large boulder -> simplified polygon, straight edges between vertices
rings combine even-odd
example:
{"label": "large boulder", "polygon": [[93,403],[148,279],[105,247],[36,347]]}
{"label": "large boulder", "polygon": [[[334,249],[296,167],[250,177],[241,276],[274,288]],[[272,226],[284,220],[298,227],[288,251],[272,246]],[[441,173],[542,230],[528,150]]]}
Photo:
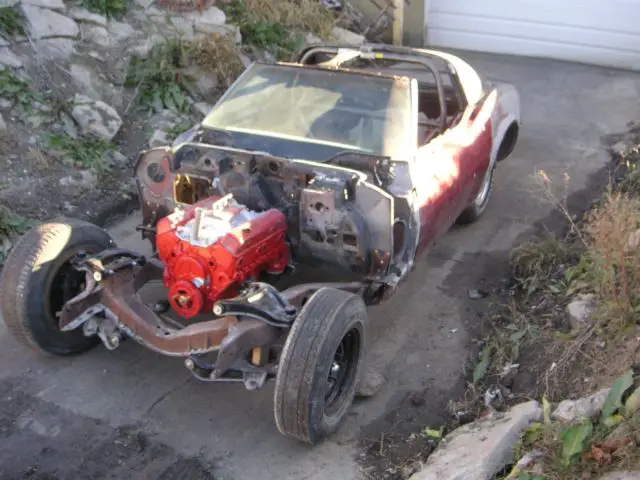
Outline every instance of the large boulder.
{"label": "large boulder", "polygon": [[73,117],[80,127],[83,134],[89,134],[103,139],[110,140],[116,135],[122,125],[122,120],[115,109],[102,101],[96,100],[84,95],[76,94],[74,101],[74,106],[72,112]]}
{"label": "large boulder", "polygon": [[541,421],[542,410],[538,402],[532,401],[515,406],[503,414],[494,414],[461,427],[445,437],[436,450],[428,459],[425,467],[410,478],[410,480],[490,480],[502,469],[514,460],[514,447],[522,432],[533,422]]}
{"label": "large boulder", "polygon": [[27,21],[27,28],[32,39],[40,39],[57,37],[75,38],[79,36],[79,28],[76,22],[72,19],[62,14],[49,9],[27,4],[21,4],[22,11]]}

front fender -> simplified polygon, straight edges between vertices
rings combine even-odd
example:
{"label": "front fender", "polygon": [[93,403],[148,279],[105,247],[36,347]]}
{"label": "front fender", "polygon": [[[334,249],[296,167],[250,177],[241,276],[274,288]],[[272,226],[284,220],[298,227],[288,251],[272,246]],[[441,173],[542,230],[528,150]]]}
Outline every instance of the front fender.
{"label": "front fender", "polygon": [[[518,92],[514,86],[509,84],[500,84],[495,87],[497,94],[497,100],[492,117],[493,133],[491,160],[491,166],[498,160],[498,154],[501,146],[510,127],[514,124],[519,131],[521,120],[521,111],[520,100]],[[513,141],[517,141],[514,137]],[[515,146],[514,144],[511,149]]]}

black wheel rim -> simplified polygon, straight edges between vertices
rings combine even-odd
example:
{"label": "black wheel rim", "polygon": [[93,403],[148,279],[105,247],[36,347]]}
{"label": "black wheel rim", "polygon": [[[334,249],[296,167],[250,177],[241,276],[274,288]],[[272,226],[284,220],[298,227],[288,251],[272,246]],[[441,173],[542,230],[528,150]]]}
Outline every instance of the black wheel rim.
{"label": "black wheel rim", "polygon": [[50,320],[57,329],[59,329],[59,315],[66,302],[73,298],[82,292],[85,286],[85,273],[78,271],[71,265],[70,261],[75,253],[69,255],[62,265],[50,281],[46,303],[47,311]]}
{"label": "black wheel rim", "polygon": [[357,365],[360,356],[361,342],[360,332],[355,328],[348,331],[343,337],[338,346],[330,363],[325,397],[325,415],[331,416],[341,409],[347,399],[350,387],[355,380]]}

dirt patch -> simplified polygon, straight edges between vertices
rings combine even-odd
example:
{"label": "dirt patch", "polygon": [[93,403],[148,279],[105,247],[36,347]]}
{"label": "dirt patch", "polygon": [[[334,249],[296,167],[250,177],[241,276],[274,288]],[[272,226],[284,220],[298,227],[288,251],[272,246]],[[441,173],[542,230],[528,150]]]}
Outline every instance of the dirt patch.
{"label": "dirt patch", "polygon": [[80,478],[94,480],[111,478],[124,479],[152,478],[165,480],[179,478],[199,480],[214,480],[213,467],[196,458],[182,456],[167,446],[146,435],[136,425],[117,428],[113,428],[100,421],[78,415],[21,392],[20,387],[10,380],[0,381],[0,463],[0,480],[34,479],[39,480],[72,480]]}

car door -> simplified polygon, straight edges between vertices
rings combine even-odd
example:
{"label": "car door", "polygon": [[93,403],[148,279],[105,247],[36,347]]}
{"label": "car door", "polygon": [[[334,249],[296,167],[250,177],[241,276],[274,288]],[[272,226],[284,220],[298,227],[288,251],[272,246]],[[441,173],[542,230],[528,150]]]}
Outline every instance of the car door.
{"label": "car door", "polygon": [[459,165],[460,159],[457,154],[457,149],[444,147],[438,142],[434,142],[421,147],[418,151],[412,167],[412,176],[414,180],[416,198],[415,199],[419,212],[421,228],[418,245],[418,253],[422,252],[434,243],[449,229],[458,208],[460,194],[459,171]]}
{"label": "car door", "polygon": [[459,212],[465,209],[478,194],[490,165],[492,146],[492,113],[495,103],[495,94],[490,94],[479,102],[475,106],[469,107],[470,111],[464,116],[459,123],[446,134],[444,139],[450,147],[456,151],[455,155],[458,159],[460,190]]}

